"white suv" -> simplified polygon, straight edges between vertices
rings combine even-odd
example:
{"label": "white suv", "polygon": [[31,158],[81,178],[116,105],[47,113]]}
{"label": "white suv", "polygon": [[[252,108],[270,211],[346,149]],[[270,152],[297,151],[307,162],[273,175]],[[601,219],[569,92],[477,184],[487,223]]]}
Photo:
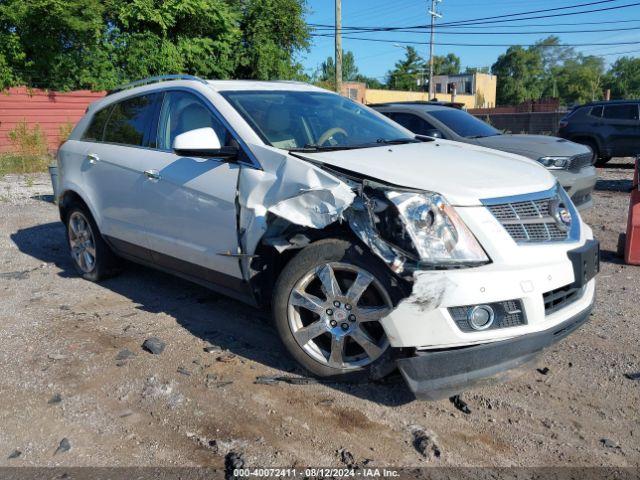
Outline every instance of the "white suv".
{"label": "white suv", "polygon": [[255,305],[271,305],[278,333],[291,355],[311,373],[333,380],[383,376],[397,367],[418,398],[437,398],[457,392],[478,380],[524,363],[583,323],[593,306],[599,244],[553,176],[537,163],[520,156],[449,141],[418,137],[375,111],[320,88],[295,82],[207,81],[186,75],[154,78],[125,86],[92,105],[59,151],[59,205],[75,265],[82,276],[95,282],[117,271],[119,257],[162,269]]}

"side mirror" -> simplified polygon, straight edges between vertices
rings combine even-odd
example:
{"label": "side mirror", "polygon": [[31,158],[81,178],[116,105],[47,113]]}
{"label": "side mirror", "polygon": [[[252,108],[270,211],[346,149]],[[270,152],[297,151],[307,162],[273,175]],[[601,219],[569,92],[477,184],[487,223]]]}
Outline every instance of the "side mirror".
{"label": "side mirror", "polygon": [[424,135],[434,138],[440,138],[440,139],[444,138],[444,136],[441,131],[440,131],[436,129],[432,129],[424,132]]}
{"label": "side mirror", "polygon": [[215,131],[211,127],[206,127],[188,131],[176,136],[173,145],[173,149],[176,154],[181,156],[215,158],[221,158],[227,160],[234,160],[238,154],[238,149],[234,147],[223,147]]}

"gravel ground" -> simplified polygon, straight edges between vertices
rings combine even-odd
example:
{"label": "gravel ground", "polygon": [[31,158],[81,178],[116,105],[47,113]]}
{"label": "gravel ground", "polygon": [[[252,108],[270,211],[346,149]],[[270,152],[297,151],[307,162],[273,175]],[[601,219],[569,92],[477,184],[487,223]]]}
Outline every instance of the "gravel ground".
{"label": "gravel ground", "polygon": [[[624,375],[640,372],[640,322],[637,316],[640,293],[640,267],[624,266],[615,253],[618,235],[625,227],[632,168],[630,160],[615,160],[600,172],[594,208],[584,216],[602,243],[603,257],[596,307],[589,324],[542,355],[538,366],[549,368],[545,375],[531,366],[507,383],[475,389],[462,395],[472,412],[466,415],[447,400],[432,402],[414,401],[402,382],[395,377],[384,383],[360,385],[272,384],[255,383],[258,376],[302,374],[281,348],[267,314],[168,275],[133,265],[121,275],[98,285],[81,280],[73,271],[46,175],[7,176],[0,180],[0,359],[3,368],[0,380],[0,466],[224,466],[225,456],[232,452],[242,454],[247,466],[344,466],[350,464],[373,466],[640,466],[640,382]],[[167,345],[158,356],[142,350],[142,342],[156,336]]]}

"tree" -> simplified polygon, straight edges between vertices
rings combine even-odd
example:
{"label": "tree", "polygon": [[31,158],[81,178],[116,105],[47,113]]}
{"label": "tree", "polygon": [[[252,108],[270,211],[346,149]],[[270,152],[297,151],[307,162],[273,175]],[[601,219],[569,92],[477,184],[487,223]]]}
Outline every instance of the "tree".
{"label": "tree", "polygon": [[296,54],[308,47],[309,31],[304,21],[304,0],[2,0],[0,4],[0,87],[19,84],[62,90],[83,88],[108,89],[120,83],[148,76],[171,73],[188,73],[211,78],[227,78],[232,77],[265,79],[302,77],[302,68],[296,60]]}
{"label": "tree", "polygon": [[555,68],[555,78],[557,82],[557,87],[561,101],[563,104],[584,103],[602,98],[602,89],[604,77],[604,61],[602,57],[590,56],[584,56],[580,54],[573,58],[566,60],[562,66]]}
{"label": "tree", "polygon": [[[364,83],[369,88],[380,89],[386,86],[376,78],[368,77],[360,73],[356,63],[354,54],[350,51],[344,51],[343,56],[342,71],[343,81],[356,82]],[[335,63],[334,59],[331,55],[322,63],[314,75],[313,79],[314,83],[331,90],[335,90]]]}
{"label": "tree", "polygon": [[497,76],[497,105],[517,104],[529,100],[540,98],[543,90],[543,64],[540,50],[534,47],[527,49],[520,46],[508,47],[506,53],[502,54],[492,66],[491,70],[493,74]]}
{"label": "tree", "polygon": [[394,69],[388,73],[388,79],[387,83],[389,87],[398,90],[404,90],[415,91],[420,90],[419,80],[425,77],[425,62],[418,54],[414,47],[408,46],[405,51],[405,58],[397,62]]}
{"label": "tree", "polygon": [[611,89],[612,97],[621,99],[636,98],[640,98],[640,58],[633,58],[625,56],[616,60],[607,74],[605,82],[605,86]]}
{"label": "tree", "polygon": [[433,59],[434,69],[434,75],[455,75],[460,73],[461,67],[461,61],[459,57],[453,53],[450,53],[445,56],[441,56],[435,55]]}
{"label": "tree", "polygon": [[542,68],[543,72],[542,77],[543,86],[541,95],[545,97],[559,97],[558,87],[556,78],[560,70],[566,62],[576,57],[576,53],[574,48],[561,45],[560,37],[555,36],[550,36],[542,40],[536,42],[533,49],[539,51],[542,61]]}
{"label": "tree", "polygon": [[[342,81],[356,81],[356,77],[359,75],[359,71],[356,65],[354,54],[350,51],[343,51],[342,60]],[[318,81],[322,82],[335,83],[335,63],[334,59],[331,55],[322,63],[317,74]]]}
{"label": "tree", "polygon": [[487,74],[491,73],[491,67],[485,66],[481,67],[466,67],[464,73],[468,74],[472,74],[481,73]]}
{"label": "tree", "polygon": [[[240,26],[241,35],[239,67],[233,74],[238,78],[248,78],[265,80],[274,79],[307,79],[302,72],[302,65],[295,60],[296,53],[308,49],[310,36],[309,29],[305,21],[305,0],[227,0],[229,4],[239,11],[241,17]],[[232,51],[236,48],[236,44],[232,43],[228,46]]]}

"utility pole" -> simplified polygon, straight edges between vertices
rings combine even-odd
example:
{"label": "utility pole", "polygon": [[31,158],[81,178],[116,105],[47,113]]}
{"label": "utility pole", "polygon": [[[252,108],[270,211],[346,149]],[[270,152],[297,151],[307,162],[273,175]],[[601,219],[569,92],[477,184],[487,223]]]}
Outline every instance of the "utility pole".
{"label": "utility pole", "polygon": [[341,26],[341,0],[335,0],[335,78],[336,92],[341,94],[342,88],[342,49]]}
{"label": "utility pole", "polygon": [[442,16],[437,11],[437,4],[443,0],[431,0],[431,8],[428,12],[431,18],[430,35],[429,67],[429,86],[428,84],[429,91],[428,100],[430,100],[435,96],[435,92],[433,86],[433,74],[434,52],[435,28],[435,24],[436,18],[441,18]]}

